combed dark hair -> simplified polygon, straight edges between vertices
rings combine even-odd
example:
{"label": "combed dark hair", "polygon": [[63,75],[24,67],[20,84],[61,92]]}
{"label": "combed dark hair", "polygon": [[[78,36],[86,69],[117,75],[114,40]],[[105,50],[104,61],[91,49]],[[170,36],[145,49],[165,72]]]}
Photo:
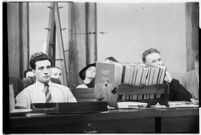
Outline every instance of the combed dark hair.
{"label": "combed dark hair", "polygon": [[89,67],[94,66],[96,67],[96,63],[91,63],[93,64],[89,64],[85,67],[79,72],[79,75],[82,80],[84,80],[86,76],[86,71]]}
{"label": "combed dark hair", "polygon": [[26,73],[32,71],[32,70],[33,69],[29,68],[25,70],[24,73],[24,79],[26,77]]}
{"label": "combed dark hair", "polygon": [[142,60],[145,64],[146,60],[146,56],[152,53],[156,53],[160,54],[160,53],[157,49],[153,48],[150,48],[146,50],[142,53]]}
{"label": "combed dark hair", "polygon": [[37,68],[36,67],[35,63],[38,61],[45,60],[49,60],[52,66],[52,60],[45,54],[41,52],[38,52],[33,54],[32,53],[30,61],[29,64],[30,62],[30,67],[33,69]]}
{"label": "combed dark hair", "polygon": [[81,73],[80,72],[80,77],[83,81],[85,79],[86,75],[86,70],[85,70]]}

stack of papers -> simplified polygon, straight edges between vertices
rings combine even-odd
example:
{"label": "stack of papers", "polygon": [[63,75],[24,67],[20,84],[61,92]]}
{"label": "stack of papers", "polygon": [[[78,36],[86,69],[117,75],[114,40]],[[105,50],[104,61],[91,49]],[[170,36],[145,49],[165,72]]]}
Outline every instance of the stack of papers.
{"label": "stack of papers", "polygon": [[151,108],[166,108],[166,106],[164,105],[160,105],[158,102],[156,105],[152,105]]}
{"label": "stack of papers", "polygon": [[199,105],[195,104],[191,103],[193,102],[181,101],[169,101],[169,104],[170,108],[184,107],[199,107]]}
{"label": "stack of papers", "polygon": [[124,109],[129,108],[146,108],[147,104],[148,103],[140,102],[118,102],[117,105],[118,103],[118,108]]}

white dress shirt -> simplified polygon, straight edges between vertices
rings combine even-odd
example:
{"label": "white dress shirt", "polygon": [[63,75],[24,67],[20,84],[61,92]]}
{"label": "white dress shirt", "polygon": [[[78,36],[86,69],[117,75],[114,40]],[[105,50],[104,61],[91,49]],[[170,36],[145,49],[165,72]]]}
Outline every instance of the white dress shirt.
{"label": "white dress shirt", "polygon": [[[44,84],[38,81],[37,80],[34,84],[27,87],[20,92],[16,97],[16,102],[15,106],[20,107],[26,108],[30,108],[31,103],[46,103],[46,99],[45,95]],[[52,98],[52,102],[54,103],[71,102],[77,102],[75,98],[71,92],[69,88],[63,85],[58,84],[50,82],[49,83],[49,90]]]}

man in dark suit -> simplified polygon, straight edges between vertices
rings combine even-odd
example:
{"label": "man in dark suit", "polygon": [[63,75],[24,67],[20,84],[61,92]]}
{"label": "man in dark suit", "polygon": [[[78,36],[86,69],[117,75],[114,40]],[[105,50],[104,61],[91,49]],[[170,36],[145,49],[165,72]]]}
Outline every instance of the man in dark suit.
{"label": "man in dark suit", "polygon": [[[191,96],[190,92],[187,91],[179,82],[179,81],[171,77],[170,73],[167,70],[166,73],[164,81],[166,81],[169,85],[170,94],[169,92],[169,99],[167,100],[172,101],[191,101],[192,96]],[[145,50],[142,55],[142,60],[145,64],[149,64],[163,66],[163,61],[159,51],[157,49],[151,48],[146,50]]]}

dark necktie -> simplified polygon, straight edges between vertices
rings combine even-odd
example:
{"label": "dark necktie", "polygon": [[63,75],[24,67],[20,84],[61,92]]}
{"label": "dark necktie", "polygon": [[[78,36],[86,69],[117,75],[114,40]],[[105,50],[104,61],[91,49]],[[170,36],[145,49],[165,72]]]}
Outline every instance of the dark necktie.
{"label": "dark necktie", "polygon": [[51,103],[52,102],[52,98],[50,93],[49,90],[49,85],[47,84],[46,83],[44,87],[45,91],[46,103]]}

